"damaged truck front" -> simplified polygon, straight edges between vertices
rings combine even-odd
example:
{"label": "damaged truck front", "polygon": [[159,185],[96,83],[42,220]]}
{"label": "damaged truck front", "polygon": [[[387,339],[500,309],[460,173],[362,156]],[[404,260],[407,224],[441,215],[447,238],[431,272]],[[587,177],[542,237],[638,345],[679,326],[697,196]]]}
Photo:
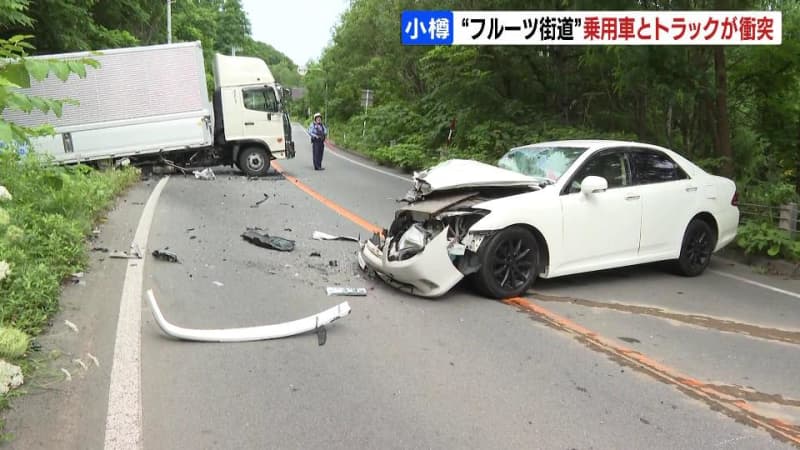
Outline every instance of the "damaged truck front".
{"label": "damaged truck front", "polygon": [[493,200],[536,191],[549,182],[474,161],[451,160],[422,173],[414,173],[415,184],[403,200],[409,203],[398,210],[389,229],[365,242],[359,255],[359,263],[362,268],[374,270],[385,282],[408,293],[425,297],[437,297],[446,293],[466,276],[471,276],[477,288],[487,295],[494,297],[505,296],[506,290],[498,292],[486,283],[479,271],[486,264],[492,264],[491,271],[499,270],[500,281],[512,288],[527,287],[536,275],[538,252],[531,248],[523,254],[524,248],[509,248],[499,266],[495,258],[491,258],[484,254],[497,230],[481,228],[481,221],[492,211],[483,207]]}

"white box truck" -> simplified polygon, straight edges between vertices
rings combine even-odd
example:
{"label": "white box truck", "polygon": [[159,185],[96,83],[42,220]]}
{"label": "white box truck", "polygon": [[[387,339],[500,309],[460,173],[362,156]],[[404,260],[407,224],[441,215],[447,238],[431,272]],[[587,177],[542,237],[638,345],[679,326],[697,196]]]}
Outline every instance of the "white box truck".
{"label": "white box truck", "polygon": [[295,153],[290,120],[282,101],[282,91],[264,61],[256,58],[215,54],[213,102],[209,102],[202,48],[198,42],[105,50],[95,53],[86,52],[41,56],[54,59],[93,58],[101,64],[98,70],[88,67],[85,79],[73,74],[65,83],[52,75],[41,82],[32,81],[30,88],[21,91],[46,98],[78,100],[78,105],[65,105],[61,118],[51,113],[7,111],[3,113],[4,119],[25,126],[49,124],[54,126],[56,135],[31,139],[36,151],[50,153],[58,162],[63,164],[128,158],[138,166],[168,164],[185,168],[224,165],[235,166],[249,176],[266,175],[272,159],[293,158]]}

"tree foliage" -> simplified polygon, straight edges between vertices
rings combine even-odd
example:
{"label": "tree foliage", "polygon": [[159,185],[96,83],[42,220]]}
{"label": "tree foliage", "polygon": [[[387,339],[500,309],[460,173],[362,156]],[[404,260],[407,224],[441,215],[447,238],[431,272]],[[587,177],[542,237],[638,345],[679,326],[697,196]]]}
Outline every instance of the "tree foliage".
{"label": "tree foliage", "polygon": [[[29,42],[33,46],[29,51],[33,54],[49,54],[167,43],[166,4],[163,0],[0,0],[0,22],[5,26],[0,31],[0,37],[8,38],[15,35],[33,35]],[[267,44],[256,41],[250,36],[251,24],[239,0],[181,0],[172,3],[172,42],[202,41],[208,72],[209,84],[214,85],[211,76],[211,63],[215,52],[260,57],[266,60],[278,81],[288,86],[300,84],[296,64],[283,54]]]}

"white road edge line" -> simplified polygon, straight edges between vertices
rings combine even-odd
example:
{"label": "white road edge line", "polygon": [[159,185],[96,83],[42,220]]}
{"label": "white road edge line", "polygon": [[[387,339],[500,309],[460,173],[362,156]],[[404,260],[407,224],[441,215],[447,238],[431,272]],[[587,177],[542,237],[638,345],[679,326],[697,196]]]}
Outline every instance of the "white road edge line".
{"label": "white road edge line", "polygon": [[[332,154],[337,157],[345,160],[351,163],[365,168],[379,173],[399,179],[405,181],[409,182],[413,182],[413,179],[411,178],[404,177],[400,175],[376,168],[371,166],[352,159],[343,155],[339,154],[338,152],[334,151],[329,148],[328,151]],[[310,136],[306,130],[298,125],[309,138]]]}
{"label": "white road edge line", "polygon": [[[139,449],[143,448],[141,386],[141,314],[143,274],[146,255],[142,255],[142,259],[129,259],[123,286],[114,347],[113,365],[111,371],[105,433],[104,449]],[[145,254],[148,238],[156,206],[161,193],[169,178],[165,177],[160,180],[150,195],[144,207],[133,241]]]}
{"label": "white road edge line", "polygon": [[790,291],[778,288],[742,277],[728,273],[716,270],[709,269],[709,271],[718,275],[732,279],[759,287],[792,297],[800,299],[800,293],[797,293]]}

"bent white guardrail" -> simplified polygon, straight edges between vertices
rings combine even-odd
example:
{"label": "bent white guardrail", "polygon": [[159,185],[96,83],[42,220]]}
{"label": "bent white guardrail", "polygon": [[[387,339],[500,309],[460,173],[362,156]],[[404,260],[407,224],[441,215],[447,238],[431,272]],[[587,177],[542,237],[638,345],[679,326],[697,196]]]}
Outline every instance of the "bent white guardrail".
{"label": "bent white guardrail", "polygon": [[351,309],[347,301],[314,315],[290,322],[261,326],[240,328],[218,329],[192,329],[180,327],[170,323],[165,319],[158,306],[152,290],[147,290],[147,297],[154,316],[160,328],[167,334],[173,337],[184,340],[210,342],[243,342],[274,339],[297,335],[316,330],[339,319],[348,315]]}

